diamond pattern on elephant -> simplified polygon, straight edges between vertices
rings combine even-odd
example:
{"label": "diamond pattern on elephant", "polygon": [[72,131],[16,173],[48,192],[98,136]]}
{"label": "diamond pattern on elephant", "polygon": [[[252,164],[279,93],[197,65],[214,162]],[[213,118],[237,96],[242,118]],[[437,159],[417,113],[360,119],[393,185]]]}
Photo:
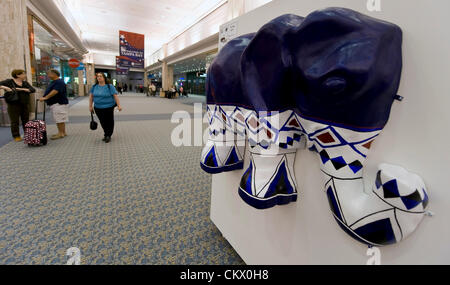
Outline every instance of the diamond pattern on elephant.
{"label": "diamond pattern on elephant", "polygon": [[378,190],[382,191],[383,198],[388,202],[395,204],[402,203],[401,208],[406,208],[406,210],[411,210],[417,208],[419,205],[419,211],[423,211],[427,207],[429,199],[427,192],[424,188],[417,189],[413,192],[409,192],[401,191],[397,181],[397,179],[391,179],[383,183],[382,178],[382,172],[378,171],[376,178],[375,186]]}
{"label": "diamond pattern on elephant", "polygon": [[362,163],[358,160],[356,160],[348,164],[342,156],[331,158],[326,150],[322,150],[319,154],[322,162],[324,165],[328,162],[331,162],[336,170],[339,170],[347,166],[352,170],[355,174],[359,172],[363,167]]}

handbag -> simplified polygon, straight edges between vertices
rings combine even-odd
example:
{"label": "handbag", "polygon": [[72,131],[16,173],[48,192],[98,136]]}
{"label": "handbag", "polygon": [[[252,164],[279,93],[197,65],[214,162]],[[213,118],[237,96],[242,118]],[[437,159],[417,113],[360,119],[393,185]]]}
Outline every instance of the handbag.
{"label": "handbag", "polygon": [[98,124],[94,119],[93,112],[91,112],[91,116],[90,129],[93,130],[97,130],[98,126]]}
{"label": "handbag", "polygon": [[19,101],[20,99],[20,98],[15,87],[14,88],[14,84],[12,81],[12,91],[8,92],[5,93],[4,96],[6,102],[9,103],[14,103]]}

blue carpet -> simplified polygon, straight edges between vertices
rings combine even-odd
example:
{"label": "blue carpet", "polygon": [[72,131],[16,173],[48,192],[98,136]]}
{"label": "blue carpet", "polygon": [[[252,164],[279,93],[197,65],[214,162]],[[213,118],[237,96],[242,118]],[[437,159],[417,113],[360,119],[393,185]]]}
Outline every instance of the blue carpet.
{"label": "blue carpet", "polygon": [[[63,264],[67,263],[66,250],[71,247],[78,247],[81,251],[81,264],[215,264],[238,265],[244,263],[209,219],[211,177],[199,168],[200,147],[174,147],[169,139],[173,127],[166,115],[136,115],[117,121],[115,134],[110,144],[102,143],[102,131],[91,132],[85,122],[68,124],[68,137],[61,140],[51,141],[46,147],[30,148],[21,143],[9,143],[0,148],[0,164],[3,172],[0,181],[0,264]],[[49,134],[56,131],[55,125],[49,125]],[[71,118],[81,122],[84,118]],[[140,119],[152,118],[155,120],[135,120]]]}

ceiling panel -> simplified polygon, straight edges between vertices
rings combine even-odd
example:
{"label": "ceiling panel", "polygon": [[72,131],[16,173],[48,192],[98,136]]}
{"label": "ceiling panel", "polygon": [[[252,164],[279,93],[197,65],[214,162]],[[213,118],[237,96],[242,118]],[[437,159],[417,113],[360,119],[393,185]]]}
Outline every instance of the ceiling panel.
{"label": "ceiling panel", "polygon": [[219,4],[224,2],[224,0],[112,0],[102,0],[98,1],[86,0],[63,0],[81,30],[83,42],[90,51],[110,53],[119,51],[118,31],[122,30],[146,35],[146,57],[170,40],[179,33],[199,20],[199,18],[209,12]]}

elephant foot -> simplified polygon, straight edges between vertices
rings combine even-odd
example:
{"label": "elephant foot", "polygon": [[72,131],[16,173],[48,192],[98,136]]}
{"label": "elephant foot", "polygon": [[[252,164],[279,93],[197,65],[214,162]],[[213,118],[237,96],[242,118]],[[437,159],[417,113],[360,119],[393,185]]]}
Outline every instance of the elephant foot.
{"label": "elephant foot", "polygon": [[243,175],[238,192],[244,202],[257,209],[267,209],[279,205],[285,205],[297,201],[298,194],[293,169],[293,165],[296,153],[291,153],[276,155],[264,155],[252,153],[249,167]]}
{"label": "elephant foot", "polygon": [[244,164],[243,157],[245,150],[245,146],[240,146],[235,142],[230,144],[231,146],[226,145],[222,142],[220,142],[220,145],[212,141],[208,141],[202,152],[202,157],[200,165],[203,170],[208,173],[213,174],[232,171],[240,169],[243,169]]}
{"label": "elephant foot", "polygon": [[326,186],[326,192],[333,215],[341,228],[354,239],[365,244],[375,246],[384,246],[397,243],[403,240],[413,233],[423,219],[429,199],[423,180],[415,174],[410,173],[398,166],[381,164],[373,188],[373,193],[366,194],[362,191],[363,187],[363,179],[343,180],[332,176]]}

